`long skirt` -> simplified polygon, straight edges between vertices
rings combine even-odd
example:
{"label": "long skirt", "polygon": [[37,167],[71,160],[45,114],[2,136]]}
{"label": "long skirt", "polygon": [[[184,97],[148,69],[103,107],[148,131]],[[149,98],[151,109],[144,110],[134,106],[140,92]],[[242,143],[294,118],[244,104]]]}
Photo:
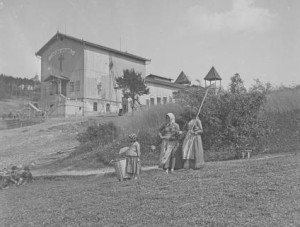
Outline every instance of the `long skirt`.
{"label": "long skirt", "polygon": [[139,175],[141,170],[141,166],[140,159],[138,157],[132,156],[126,156],[126,173],[130,176],[135,175]]}
{"label": "long skirt", "polygon": [[173,169],[175,167],[175,163],[171,163],[176,161],[175,158],[176,152],[178,148],[180,142],[176,141],[163,140],[162,144],[161,145],[161,150],[159,163],[159,167],[165,169],[167,169],[171,167],[172,165]]}
{"label": "long skirt", "polygon": [[182,167],[187,169],[191,168],[198,169],[202,167],[203,167],[204,161],[203,149],[201,136],[199,135],[193,135],[189,133],[188,133],[185,138],[183,143],[182,150],[182,157],[184,161],[184,166]]}

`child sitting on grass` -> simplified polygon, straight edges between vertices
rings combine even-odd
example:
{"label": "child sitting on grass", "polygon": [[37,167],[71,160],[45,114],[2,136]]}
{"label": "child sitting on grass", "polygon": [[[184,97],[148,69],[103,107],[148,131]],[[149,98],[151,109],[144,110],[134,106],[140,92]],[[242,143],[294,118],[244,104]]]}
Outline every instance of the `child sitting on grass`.
{"label": "child sitting on grass", "polygon": [[1,182],[0,189],[8,189],[11,184],[15,184],[17,186],[24,185],[24,184],[33,182],[33,177],[28,166],[23,167],[25,168],[14,166],[13,165],[10,172],[7,168],[6,168],[2,170],[0,175],[1,177]]}
{"label": "child sitting on grass", "polygon": [[19,172],[18,183],[17,181],[17,186],[21,185],[25,185],[27,183],[32,183],[33,181],[33,177],[28,166],[26,166]]}

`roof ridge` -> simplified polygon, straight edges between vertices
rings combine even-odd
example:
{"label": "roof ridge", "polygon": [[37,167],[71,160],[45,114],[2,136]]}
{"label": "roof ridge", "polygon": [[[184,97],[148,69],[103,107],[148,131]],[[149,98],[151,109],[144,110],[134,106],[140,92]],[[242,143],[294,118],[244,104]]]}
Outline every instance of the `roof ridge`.
{"label": "roof ridge", "polygon": [[53,37],[41,47],[39,51],[36,52],[36,55],[39,56],[44,52],[44,50],[54,39],[59,37],[60,36],[73,40],[77,42],[81,42],[86,45],[94,47],[100,49],[105,50],[109,52],[113,52],[121,55],[133,58],[146,62],[150,62],[151,60],[152,59],[147,59],[130,53],[117,50],[110,47],[103,46],[92,42],[87,41],[82,38],[83,39],[76,38],[76,37],[64,34],[57,31]]}

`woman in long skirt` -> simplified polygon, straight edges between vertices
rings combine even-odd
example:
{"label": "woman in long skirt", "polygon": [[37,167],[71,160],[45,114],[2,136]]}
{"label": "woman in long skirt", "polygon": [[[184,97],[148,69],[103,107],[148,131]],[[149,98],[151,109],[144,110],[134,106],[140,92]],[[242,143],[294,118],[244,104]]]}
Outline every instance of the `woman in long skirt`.
{"label": "woman in long skirt", "polygon": [[173,172],[175,167],[175,164],[176,160],[175,155],[179,145],[178,136],[180,133],[179,125],[175,122],[175,118],[174,114],[170,113],[169,112],[166,116],[166,122],[159,130],[159,136],[162,140],[160,158],[159,167],[163,168],[166,172],[167,173],[168,173],[170,169],[172,173]]}
{"label": "woman in long skirt", "polygon": [[184,140],[182,147],[182,152],[184,164],[184,168],[187,169],[191,168],[198,169],[202,167],[203,167],[204,161],[203,149],[201,135],[199,134],[203,133],[203,130],[201,122],[198,117],[196,119],[192,119],[188,124],[188,131]]}
{"label": "woman in long skirt", "polygon": [[126,152],[126,173],[129,178],[137,179],[140,173],[141,167],[140,156],[141,154],[140,149],[140,145],[138,141],[137,142],[137,138],[136,134],[132,133],[134,134],[129,135],[129,137],[131,144],[129,148]]}

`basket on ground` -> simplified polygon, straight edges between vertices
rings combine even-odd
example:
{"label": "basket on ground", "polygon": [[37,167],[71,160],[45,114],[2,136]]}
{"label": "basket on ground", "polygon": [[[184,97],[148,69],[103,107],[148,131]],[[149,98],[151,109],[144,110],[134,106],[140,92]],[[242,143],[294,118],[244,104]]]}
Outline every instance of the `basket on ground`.
{"label": "basket on ground", "polygon": [[114,160],[113,163],[115,169],[116,175],[119,180],[119,181],[123,181],[126,177],[127,179],[126,170],[126,159],[117,159],[119,160]]}

